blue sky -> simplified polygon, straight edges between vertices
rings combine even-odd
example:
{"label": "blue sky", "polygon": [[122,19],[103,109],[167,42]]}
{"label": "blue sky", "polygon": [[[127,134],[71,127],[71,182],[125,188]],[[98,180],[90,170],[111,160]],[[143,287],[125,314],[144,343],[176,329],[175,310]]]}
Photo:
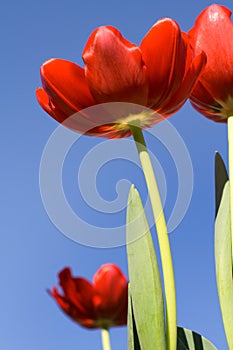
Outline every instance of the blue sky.
{"label": "blue sky", "polygon": [[[40,195],[39,178],[40,161],[45,146],[50,136],[57,127],[57,123],[39,107],[35,98],[35,90],[40,84],[39,67],[47,58],[56,57],[71,60],[82,65],[81,54],[90,33],[100,25],[112,25],[117,27],[127,39],[138,44],[155,21],[162,17],[173,17],[185,32],[191,28],[198,13],[212,2],[206,1],[157,1],[145,0],[141,3],[120,0],[116,2],[104,1],[90,2],[43,0],[36,2],[22,0],[5,2],[2,6],[0,15],[1,31],[1,83],[2,87],[1,102],[1,217],[0,254],[1,280],[0,347],[7,350],[90,349],[101,349],[100,331],[88,331],[79,327],[67,318],[48,295],[45,290],[57,283],[57,272],[66,266],[70,266],[75,274],[91,279],[96,270],[105,262],[115,262],[127,274],[125,246],[108,249],[95,248],[75,243],[60,232],[49,219]],[[191,158],[194,177],[194,186],[190,206],[180,225],[170,235],[175,271],[177,290],[178,324],[206,335],[220,350],[227,350],[220,314],[215,283],[213,235],[214,217],[214,154],[217,149],[227,162],[227,134],[225,125],[219,125],[204,118],[191,108],[188,102],[180,111],[169,119],[184,141]],[[92,224],[111,228],[124,223],[125,213],[124,209],[115,215],[99,213],[86,204],[77,185],[77,172],[85,154],[96,148],[103,140],[83,136],[71,149],[63,168],[64,191],[73,210],[84,220]],[[116,159],[103,166],[97,177],[97,189],[103,198],[110,201],[116,199],[116,183],[122,179],[135,183],[145,201],[146,191],[141,170],[125,160]],[[149,147],[155,154],[161,166],[166,179],[167,193],[165,204],[165,215],[169,217],[177,195],[177,175],[174,163],[164,147],[145,132]],[[111,330],[112,350],[126,349],[126,328]],[[222,4],[232,9],[232,1],[223,1]],[[84,187],[90,185],[87,178]],[[106,148],[112,142],[107,140]]]}

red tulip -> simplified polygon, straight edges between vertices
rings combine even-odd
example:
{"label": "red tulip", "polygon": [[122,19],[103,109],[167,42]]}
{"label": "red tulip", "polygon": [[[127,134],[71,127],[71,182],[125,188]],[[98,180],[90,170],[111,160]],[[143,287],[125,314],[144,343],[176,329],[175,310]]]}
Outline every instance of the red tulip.
{"label": "red tulip", "polygon": [[197,19],[194,26],[189,32],[189,36],[197,54],[200,50],[204,50],[207,56],[207,64],[200,77],[200,78],[193,91],[190,99],[194,108],[207,117],[218,122],[226,122],[228,116],[233,116],[233,25],[230,18],[231,12],[226,7],[219,5],[211,5],[202,12]]}
{"label": "red tulip", "polygon": [[[84,69],[74,63],[60,59],[52,59],[45,62],[41,68],[42,88],[37,89],[37,98],[42,108],[60,123],[65,121],[67,126],[82,133],[110,138],[117,138],[131,135],[129,124],[135,122],[142,128],[151,127],[158,119],[158,114],[166,117],[178,111],[189,96],[205,64],[206,58],[202,52],[195,56],[187,35],[181,32],[177,23],[170,19],[162,19],[155,24],[145,36],[139,47],[126,40],[116,28],[109,26],[103,26],[95,30],[89,38],[83,53]],[[84,111],[75,115],[73,114],[91,106],[108,102],[125,102],[144,106],[139,114],[132,116],[133,112],[129,111],[121,113],[123,117],[119,119],[119,111],[115,113],[110,113],[100,106],[100,113]],[[156,112],[153,116],[147,114],[145,106]],[[75,116],[68,124],[67,121],[71,115]]]}
{"label": "red tulip", "polygon": [[49,293],[53,297],[64,312],[76,322],[80,324],[81,326],[89,328],[108,328],[114,326],[119,326],[127,324],[128,284],[126,278],[118,267],[113,264],[105,264],[97,271],[93,278],[93,283],[91,283],[85,279],[80,277],[73,277],[70,268],[63,269],[59,274],[59,283],[63,291],[63,295],[59,293],[55,286]]}

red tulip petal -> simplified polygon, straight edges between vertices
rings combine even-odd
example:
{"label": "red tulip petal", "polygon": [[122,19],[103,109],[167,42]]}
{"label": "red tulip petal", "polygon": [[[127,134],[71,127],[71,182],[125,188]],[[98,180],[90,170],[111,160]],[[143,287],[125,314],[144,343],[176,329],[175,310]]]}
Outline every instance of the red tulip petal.
{"label": "red tulip petal", "polygon": [[72,304],[72,302],[65,297],[59,294],[59,293],[55,287],[48,293],[56,300],[56,301],[62,310],[70,317],[75,321],[79,323],[82,326],[88,328],[96,328],[96,323],[94,319],[90,318],[84,313],[84,314]]}
{"label": "red tulip petal", "polygon": [[52,59],[47,61],[42,65],[41,70],[41,74],[42,84],[44,89],[52,101],[54,105],[60,109],[65,114],[68,116],[82,109],[92,105],[96,103],[91,94],[85,79],[84,70],[77,65],[69,61],[58,59]]}
{"label": "red tulip petal", "polygon": [[206,63],[206,56],[204,52],[202,52],[202,53],[195,57],[180,87],[176,92],[169,102],[169,103],[163,106],[158,112],[164,115],[168,116],[178,111],[183,105],[189,97],[197,81],[197,80],[204,68]]}
{"label": "red tulip petal", "polygon": [[69,302],[64,296],[60,295],[60,294],[55,286],[49,293],[56,301],[65,313],[70,314],[71,306]]}
{"label": "red tulip petal", "polygon": [[146,35],[142,41],[140,46],[142,51],[142,56],[148,70],[148,73],[150,85],[148,106],[155,106],[155,109],[159,108],[162,104],[166,103],[179,87],[183,79],[185,70],[186,46],[181,34],[180,28],[176,22],[170,19],[165,18],[157,22]]}
{"label": "red tulip petal", "polygon": [[99,103],[116,101],[121,102],[131,102],[144,105],[147,101],[148,83],[146,69],[141,57],[141,52],[139,48],[125,39],[117,29],[109,26],[101,27],[95,30],[90,37],[83,52],[83,58],[85,65],[85,74],[92,94]]}
{"label": "red tulip petal", "polygon": [[116,139],[123,138],[131,136],[131,131],[128,129],[119,129],[118,125],[112,124],[106,124],[98,127],[96,127],[88,132],[87,135],[99,137],[104,137],[110,139]]}
{"label": "red tulip petal", "polygon": [[[199,81],[195,87],[190,98],[190,101],[193,107],[199,112],[208,118],[217,122],[225,123],[228,121],[227,120],[226,116],[222,114],[223,108],[217,101],[213,99],[213,98],[200,81]],[[204,96],[204,100],[199,100],[199,95]],[[197,96],[196,94],[197,91]]]}
{"label": "red tulip petal", "polygon": [[[126,278],[117,266],[113,264],[105,264],[98,270],[93,279],[94,288],[96,293],[96,296],[94,300],[95,304],[96,312],[99,317],[115,320],[123,319],[127,313],[127,295],[128,287]],[[123,304],[123,308],[121,307]]]}
{"label": "red tulip petal", "polygon": [[44,110],[60,123],[62,123],[67,117],[67,115],[65,114],[60,110],[54,106],[53,105],[50,100],[48,95],[47,94],[42,88],[38,88],[37,90],[36,88],[36,96],[39,103]]}
{"label": "red tulip petal", "polygon": [[54,117],[54,114],[50,106],[50,102],[49,98],[47,94],[42,88],[38,88],[37,90],[36,88],[36,97],[38,102],[45,111],[53,117]]}
{"label": "red tulip petal", "polygon": [[112,132],[113,127],[111,126],[107,127],[103,126],[96,126],[101,123],[99,123],[92,121],[88,119],[89,114],[83,110],[73,114],[69,117],[62,112],[59,108],[53,105],[49,98],[47,94],[42,88],[36,89],[36,96],[38,101],[42,108],[56,120],[60,123],[69,128],[77,132],[89,135],[96,136],[104,136],[105,133],[110,131]]}
{"label": "red tulip petal", "polygon": [[[205,51],[207,56],[207,65],[200,79],[201,79],[202,84],[212,97],[220,101],[227,101],[228,96],[233,96],[232,81],[233,83],[233,25],[230,18],[231,12],[223,6],[219,5],[211,5],[201,13],[196,22],[194,27],[190,30],[189,34],[195,45],[197,51],[201,49]],[[199,95],[197,88],[195,90],[195,94],[200,96],[200,100],[206,99],[202,94],[201,90]]]}
{"label": "red tulip petal", "polygon": [[98,126],[102,124],[93,120],[87,118],[91,116],[89,115],[88,110],[85,109],[83,110],[73,114],[67,118],[66,118],[62,124],[68,128],[77,132],[82,133],[87,135],[91,135],[92,134],[92,130],[98,127]]}
{"label": "red tulip petal", "polygon": [[59,282],[64,292],[66,299],[70,301],[77,309],[80,314],[80,317],[87,316],[85,317],[92,318],[93,316],[93,305],[92,301],[94,294],[94,290],[92,285],[88,281],[83,278],[72,278],[71,272],[69,268],[64,268],[59,274]]}

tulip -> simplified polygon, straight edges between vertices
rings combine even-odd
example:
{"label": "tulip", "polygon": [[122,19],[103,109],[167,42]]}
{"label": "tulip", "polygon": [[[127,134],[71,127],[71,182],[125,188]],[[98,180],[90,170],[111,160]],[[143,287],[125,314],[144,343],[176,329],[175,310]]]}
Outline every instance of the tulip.
{"label": "tulip", "polygon": [[194,89],[191,94],[190,100],[194,108],[205,116],[217,122],[227,122],[227,118],[233,115],[233,25],[230,18],[231,14],[230,10],[223,6],[214,4],[206,8],[198,17],[193,28],[188,33],[197,55],[202,49],[207,54],[207,63]]}
{"label": "tulip", "polygon": [[[193,27],[188,34],[197,54],[200,50],[204,50],[207,56],[207,63],[191,95],[190,99],[193,106],[196,110],[205,116],[217,122],[227,123],[228,135],[228,164],[230,184],[229,193],[230,193],[229,204],[229,212],[227,218],[228,222],[233,222],[233,188],[232,184],[233,178],[233,25],[231,19],[231,11],[224,6],[215,4],[206,8],[198,17]],[[232,311],[230,311],[232,303],[232,288],[229,287],[232,281],[232,261],[229,265],[229,269],[222,265],[225,261],[221,259],[218,267],[216,264],[216,269],[218,285],[219,298],[220,306],[224,328],[229,350],[233,350],[233,335],[232,331],[233,319],[231,316]],[[233,261],[233,251],[231,243],[228,251],[223,253],[225,256],[232,255]],[[233,225],[230,225],[231,242],[233,242]],[[219,278],[219,269],[224,271],[223,277]],[[216,245],[215,249],[216,253],[220,249]],[[223,231],[227,236],[228,232]]]}
{"label": "tulip", "polygon": [[[195,55],[186,34],[182,33],[177,23],[171,19],[166,18],[160,20],[152,27],[138,46],[125,39],[117,29],[111,26],[103,26],[96,29],[89,38],[83,52],[84,69],[73,62],[61,59],[50,59],[41,66],[41,71],[42,88],[37,89],[36,94],[39,103],[46,112],[59,122],[81,133],[110,138],[117,138],[126,137],[131,135],[130,123],[134,124],[143,129],[151,126],[163,118],[171,115],[180,109],[189,96],[205,64],[206,58],[203,52]],[[108,113],[102,105],[113,102],[120,102],[142,106],[139,113],[135,114],[131,111]],[[89,114],[87,108],[96,105],[101,109]]]}
{"label": "tulip", "polygon": [[59,293],[56,287],[49,291],[50,294],[55,300],[60,307],[69,317],[82,326],[87,328],[94,329],[100,328],[107,329],[113,326],[119,326],[127,324],[128,283],[126,278],[118,267],[113,264],[105,264],[97,271],[93,278],[93,284],[81,277],[73,277],[70,268],[65,268],[59,272],[59,284],[63,291],[63,294]]}

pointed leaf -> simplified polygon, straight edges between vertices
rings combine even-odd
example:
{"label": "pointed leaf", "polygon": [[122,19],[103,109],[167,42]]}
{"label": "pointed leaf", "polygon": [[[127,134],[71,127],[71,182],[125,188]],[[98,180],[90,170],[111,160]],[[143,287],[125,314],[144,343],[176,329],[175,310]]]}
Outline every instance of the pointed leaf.
{"label": "pointed leaf", "polygon": [[140,350],[140,347],[137,332],[134,318],[132,304],[131,296],[130,291],[130,285],[129,283],[128,292],[128,320],[127,324],[128,336],[128,350]]}
{"label": "pointed leaf", "polygon": [[223,322],[229,349],[233,349],[233,295],[232,272],[231,232],[230,213],[230,203],[229,182],[227,182],[224,188],[220,205],[215,223],[215,255],[216,275],[219,299],[222,315]]}
{"label": "pointed leaf", "polygon": [[129,196],[127,215],[127,227],[126,231],[127,237],[127,251],[129,276],[133,310],[140,346],[141,350],[155,349],[166,350],[164,319],[164,306],[160,274],[159,270],[153,242],[141,200],[138,192],[132,185]]}
{"label": "pointed leaf", "polygon": [[216,152],[215,157],[215,189],[216,207],[216,211],[215,216],[217,216],[217,214],[221,200],[223,189],[225,185],[225,184],[228,180],[228,176],[226,168],[223,160],[218,152]]}
{"label": "pointed leaf", "polygon": [[197,333],[188,329],[178,327],[177,338],[177,350],[217,350],[217,348],[205,338]]}

